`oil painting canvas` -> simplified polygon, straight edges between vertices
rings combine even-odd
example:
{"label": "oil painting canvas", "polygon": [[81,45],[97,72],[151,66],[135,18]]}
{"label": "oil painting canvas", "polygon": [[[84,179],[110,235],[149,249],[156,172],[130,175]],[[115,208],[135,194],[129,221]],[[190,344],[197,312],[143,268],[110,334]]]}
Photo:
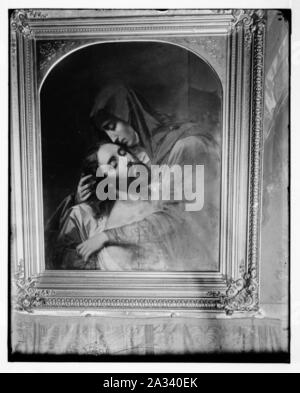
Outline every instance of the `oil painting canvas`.
{"label": "oil painting canvas", "polygon": [[[51,70],[41,86],[41,117],[45,238],[47,269],[82,269],[112,271],[217,271],[219,267],[219,245],[222,121],[222,88],[218,76],[205,61],[191,52],[178,46],[157,42],[127,42],[90,45],[73,52],[58,62]],[[110,169],[119,169],[121,157],[127,160],[132,172],[137,167],[145,168],[148,179],[140,174],[121,171],[114,175],[119,180],[126,180],[128,187],[122,191],[117,183],[115,197],[97,198],[97,191],[105,179],[96,175],[98,167],[109,164]],[[131,191],[135,182],[145,185],[133,199]],[[154,198],[154,187],[161,188],[161,194]],[[153,169],[159,172],[156,177]],[[111,180],[109,187],[114,187]]]}

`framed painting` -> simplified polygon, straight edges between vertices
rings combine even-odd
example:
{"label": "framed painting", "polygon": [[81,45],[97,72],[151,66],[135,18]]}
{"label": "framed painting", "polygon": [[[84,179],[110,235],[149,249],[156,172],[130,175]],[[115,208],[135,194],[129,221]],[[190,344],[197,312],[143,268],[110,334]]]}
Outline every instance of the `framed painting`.
{"label": "framed painting", "polygon": [[20,310],[30,311],[85,310],[91,309],[103,312],[226,313],[240,312],[248,315],[259,311],[259,285],[264,57],[264,11],[253,10],[34,10],[12,11],[10,28],[11,102],[11,193],[12,223],[11,266],[15,305]]}

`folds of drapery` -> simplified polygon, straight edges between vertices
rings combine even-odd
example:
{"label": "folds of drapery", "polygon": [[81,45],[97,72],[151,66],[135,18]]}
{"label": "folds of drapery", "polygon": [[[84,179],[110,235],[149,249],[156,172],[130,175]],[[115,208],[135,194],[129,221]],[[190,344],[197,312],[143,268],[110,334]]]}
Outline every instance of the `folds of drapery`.
{"label": "folds of drapery", "polygon": [[[148,215],[128,224],[106,229],[106,218],[101,219],[94,217],[91,208],[88,204],[83,203],[72,208],[60,231],[54,248],[56,257],[60,262],[60,269],[84,269],[118,271],[172,271],[196,269],[203,256],[203,250],[198,241],[194,223],[175,204],[163,204],[160,210],[156,210]],[[76,251],[77,245],[103,231],[107,233],[110,242],[105,248],[92,257],[85,263]],[[124,204],[119,208],[124,209]],[[198,254],[202,251],[202,257]],[[149,203],[145,201],[140,203]]]}

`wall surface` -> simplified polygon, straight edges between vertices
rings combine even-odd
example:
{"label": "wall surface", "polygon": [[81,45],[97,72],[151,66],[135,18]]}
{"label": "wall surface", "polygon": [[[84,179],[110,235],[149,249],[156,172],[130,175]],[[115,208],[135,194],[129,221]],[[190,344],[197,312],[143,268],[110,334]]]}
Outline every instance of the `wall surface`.
{"label": "wall surface", "polygon": [[289,24],[276,11],[270,11],[268,19],[266,42],[265,87],[264,157],[263,200],[263,211],[261,250],[261,298],[263,303],[274,304],[288,304],[289,240],[289,223],[288,219],[289,209],[289,130]]}

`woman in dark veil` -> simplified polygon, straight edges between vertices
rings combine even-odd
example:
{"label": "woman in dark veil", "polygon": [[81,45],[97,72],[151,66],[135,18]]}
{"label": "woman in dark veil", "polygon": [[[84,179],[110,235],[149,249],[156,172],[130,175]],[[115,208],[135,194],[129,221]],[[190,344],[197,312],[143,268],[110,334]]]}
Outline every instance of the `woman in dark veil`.
{"label": "woman in dark veil", "polygon": [[[138,92],[127,86],[121,82],[114,82],[103,88],[96,97],[90,116],[94,124],[96,132],[100,137],[103,136],[103,132],[108,133],[104,126],[110,119],[120,120],[130,126],[138,137],[136,141],[139,147],[144,149],[148,156],[152,164],[159,164],[168,163],[170,154],[177,142],[183,139],[190,137],[201,137],[202,150],[208,151],[217,148],[217,143],[212,134],[203,129],[198,123],[187,121],[177,121],[172,117],[155,111]],[[128,133],[127,140],[123,141],[132,148],[136,146],[130,145],[130,133]],[[191,146],[196,141],[191,138]],[[199,144],[200,138],[195,143]]]}
{"label": "woman in dark veil", "polygon": [[[199,270],[212,270],[217,269],[218,263],[220,175],[220,147],[213,135],[199,124],[191,121],[177,121],[171,117],[160,113],[153,109],[138,92],[120,82],[114,82],[101,89],[95,100],[90,116],[95,128],[97,137],[101,140],[109,138],[113,142],[126,144],[142,162],[148,165],[193,165],[205,165],[205,204],[202,211],[190,213],[197,228],[198,236],[203,246],[202,253],[199,257]],[[51,244],[56,235],[64,224],[72,207],[86,201],[90,196],[89,179],[83,178],[79,183],[77,191],[74,195],[70,195],[63,201],[47,224],[46,233],[46,244]]]}

